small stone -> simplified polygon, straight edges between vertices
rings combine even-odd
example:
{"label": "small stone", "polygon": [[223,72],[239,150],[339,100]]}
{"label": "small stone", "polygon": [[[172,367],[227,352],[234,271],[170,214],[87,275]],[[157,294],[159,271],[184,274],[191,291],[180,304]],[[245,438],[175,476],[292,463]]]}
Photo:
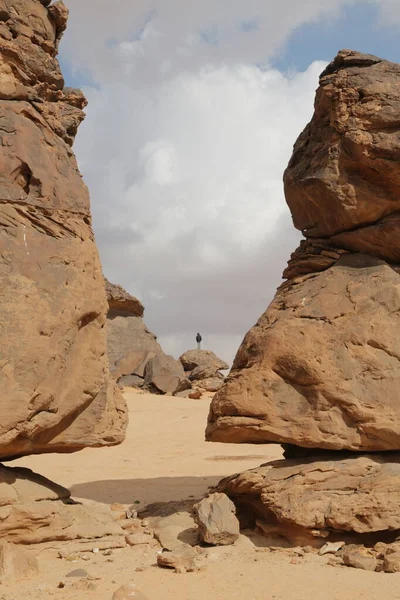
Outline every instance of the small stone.
{"label": "small stone", "polygon": [[121,587],[115,591],[112,597],[112,600],[149,600],[142,592],[138,590],[137,586],[133,584],[129,584]]}
{"label": "small stone", "polygon": [[99,553],[99,548],[95,547],[97,548],[93,548],[92,551],[94,553]]}
{"label": "small stone", "polygon": [[337,542],[333,542],[335,543],[328,542],[319,550],[318,555],[322,556],[326,554],[334,554],[340,550],[344,545],[345,547],[345,542],[341,541]]}
{"label": "small stone", "polygon": [[343,561],[346,566],[350,566],[354,568],[366,570],[371,571],[375,571],[377,567],[378,563],[376,557],[364,555],[359,552],[356,552],[351,550],[343,553]]}
{"label": "small stone", "polygon": [[383,568],[384,572],[389,573],[395,573],[400,571],[400,551],[388,554],[385,555],[383,563]]}
{"label": "small stone", "polygon": [[210,495],[194,506],[195,520],[199,527],[199,531],[200,539],[204,542],[213,545],[228,545],[232,544],[239,538],[240,532],[240,527],[239,522],[236,516],[236,507],[226,494],[220,493],[215,493]]}
{"label": "small stone", "polygon": [[200,548],[196,547],[187,546],[172,552],[166,551],[159,553],[158,552],[157,561],[158,566],[174,569],[176,573],[182,573],[198,571],[203,568],[208,554]]}
{"label": "small stone", "polygon": [[76,569],[70,572],[65,576],[71,578],[75,578],[88,577],[88,572],[84,569]]}

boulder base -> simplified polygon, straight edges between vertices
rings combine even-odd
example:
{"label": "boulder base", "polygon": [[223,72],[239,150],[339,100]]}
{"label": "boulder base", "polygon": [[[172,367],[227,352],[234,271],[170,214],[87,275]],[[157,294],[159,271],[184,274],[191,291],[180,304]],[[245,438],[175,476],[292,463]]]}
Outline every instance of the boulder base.
{"label": "boulder base", "polygon": [[267,522],[300,528],[309,531],[340,531],[366,533],[400,529],[400,453],[380,455],[365,455],[357,457],[334,456],[330,459],[288,460],[276,461],[221,481],[217,489],[227,494],[234,502],[251,508],[257,516],[263,518]]}
{"label": "boulder base", "polygon": [[254,328],[248,333],[236,357],[227,382],[212,400],[206,439],[219,442],[287,443],[310,448],[365,451],[396,450],[400,448],[400,412],[398,408],[398,397],[400,386],[400,339],[399,335],[400,293],[400,269],[367,255],[344,255],[336,264],[323,272],[292,280],[279,289],[273,302]]}

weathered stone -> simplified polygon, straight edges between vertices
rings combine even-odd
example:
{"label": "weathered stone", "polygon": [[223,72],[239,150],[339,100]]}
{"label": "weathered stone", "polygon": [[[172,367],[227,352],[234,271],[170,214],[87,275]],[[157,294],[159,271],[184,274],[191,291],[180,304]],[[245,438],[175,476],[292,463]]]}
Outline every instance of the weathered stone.
{"label": "weathered stone", "polygon": [[171,552],[165,551],[157,556],[157,564],[161,567],[170,568],[175,570],[175,572],[180,573],[193,572],[201,570],[205,565],[205,561],[207,557],[207,553],[200,548],[187,546]]}
{"label": "weathered stone", "polygon": [[[367,238],[371,244],[371,254],[390,261],[394,257],[386,255],[386,247],[390,251],[397,246],[396,262],[400,262],[400,251],[396,242],[398,238],[398,223],[389,231],[381,227],[381,220],[400,211],[400,169],[399,156],[400,144],[397,134],[397,116],[400,105],[399,83],[400,65],[374,57],[369,57],[350,50],[342,50],[321,75],[320,84],[316,97],[314,117],[295,143],[293,155],[284,176],[286,199],[292,214],[295,227],[304,232],[307,237],[328,237],[348,232],[356,232],[355,237],[362,240],[365,225]],[[369,227],[376,227],[378,232],[374,242]],[[356,245],[351,251],[366,251]],[[338,247],[346,247],[342,237]]]}
{"label": "weathered stone", "polygon": [[39,569],[37,560],[35,556],[21,547],[3,540],[0,540],[0,580],[3,582],[9,579],[14,581],[23,578],[35,575],[38,573]]}
{"label": "weathered stone", "polygon": [[109,317],[128,315],[138,317],[143,317],[144,312],[144,308],[141,302],[130,294],[119,285],[113,284],[105,278],[105,283],[107,299],[109,307]]}
{"label": "weathered stone", "polygon": [[126,422],[126,407],[120,392],[114,390],[105,353],[106,343],[104,325],[107,306],[100,263],[92,231],[88,191],[83,182],[70,146],[83,115],[84,97],[63,89],[64,82],[56,57],[58,42],[66,25],[68,11],[60,1],[48,9],[36,0],[2,0],[3,27],[11,33],[11,39],[0,37],[0,143],[1,147],[0,204],[0,334],[7,343],[0,348],[0,380],[1,398],[0,455],[2,459],[44,452],[71,452],[89,446],[107,446],[123,441]]}
{"label": "weathered stone", "polygon": [[398,552],[391,553],[387,553],[384,558],[383,564],[383,568],[384,572],[389,573],[391,573],[400,572],[400,551],[396,551]]}
{"label": "weathered stone", "polygon": [[110,367],[112,374],[118,381],[122,377],[132,375],[144,377],[145,367],[149,360],[155,356],[164,355],[155,335],[148,330],[142,318],[144,310],[143,305],[120,286],[112,284],[106,279],[106,288],[109,307],[107,318],[107,348]]}
{"label": "weathered stone", "polygon": [[125,545],[125,536],[123,530],[114,519],[108,507],[91,503],[79,504],[72,501],[68,490],[27,469],[5,467],[0,465],[0,539],[19,544],[41,544],[47,542],[63,542],[71,540],[78,540],[81,545],[90,540],[96,539],[96,546],[107,540],[112,545],[104,547],[119,547],[115,543],[120,540],[119,546]]}
{"label": "weathered stone", "polygon": [[198,389],[195,390],[191,391],[190,391],[187,398],[197,400],[202,398],[202,391]]}
{"label": "weathered stone", "polygon": [[174,390],[174,395],[178,395],[182,393],[183,392],[188,391],[192,389],[192,384],[190,380],[186,378],[184,378],[179,382],[178,387]]}
{"label": "weathered stone", "polygon": [[144,384],[144,380],[143,378],[136,375],[125,375],[127,376],[120,377],[118,381],[118,386],[122,388],[123,387],[127,387],[142,388]]}
{"label": "weathered stone", "polygon": [[375,571],[378,565],[377,559],[373,556],[356,548],[350,547],[345,548],[342,556],[344,564],[351,567],[359,569],[371,571]]}
{"label": "weathered stone", "polygon": [[344,255],[335,266],[315,276],[306,277],[281,288],[269,308],[256,325],[247,335],[235,359],[227,384],[213,398],[206,437],[214,441],[237,442],[282,442],[312,448],[364,450],[394,450],[400,448],[400,413],[398,409],[398,390],[400,386],[400,340],[397,334],[400,305],[400,271],[381,261],[365,255]]}
{"label": "weathered stone", "polygon": [[390,454],[348,457],[344,456],[334,456],[330,459],[284,460],[272,462],[247,472],[223,480],[218,486],[218,491],[224,492],[234,501],[251,507],[255,513],[269,522],[300,527],[309,530],[353,531],[359,533],[365,533],[400,529],[399,493],[400,487],[400,456],[397,452]]}
{"label": "weathered stone", "polygon": [[196,382],[196,387],[197,387],[206,391],[211,392],[216,392],[221,389],[223,385],[225,380],[223,377],[217,377],[219,376],[215,377],[209,378],[203,380],[197,381]]}
{"label": "weathered stone", "polygon": [[291,279],[280,287],[270,307],[244,339],[226,383],[213,399],[206,439],[227,442],[277,442],[305,447],[335,450],[379,451],[400,449],[400,416],[397,399],[400,382],[400,343],[397,335],[400,306],[400,199],[400,143],[397,133],[400,102],[400,65],[344,49],[321,75],[313,119],[299,138],[284,177],[286,197],[295,225],[307,237],[293,255],[284,276]]}
{"label": "weathered stone", "polygon": [[115,591],[113,595],[112,600],[148,600],[147,596],[146,596],[138,589],[136,585],[130,584],[121,587]]}
{"label": "weathered stone", "polygon": [[231,545],[237,540],[240,534],[239,522],[236,516],[236,508],[232,501],[224,493],[212,493],[194,506],[195,517],[199,528],[199,533],[201,541],[213,545]]}
{"label": "weathered stone", "polygon": [[229,368],[229,365],[224,361],[220,359],[212,352],[208,350],[197,350],[186,351],[179,359],[184,367],[185,371],[192,371],[198,367],[205,368],[212,368],[215,373],[220,370],[224,370]]}
{"label": "weathered stone", "polygon": [[164,394],[173,394],[178,387],[181,381],[186,377],[182,365],[171,356],[164,355],[162,356],[156,356],[149,360],[145,369],[145,385],[149,388]]}

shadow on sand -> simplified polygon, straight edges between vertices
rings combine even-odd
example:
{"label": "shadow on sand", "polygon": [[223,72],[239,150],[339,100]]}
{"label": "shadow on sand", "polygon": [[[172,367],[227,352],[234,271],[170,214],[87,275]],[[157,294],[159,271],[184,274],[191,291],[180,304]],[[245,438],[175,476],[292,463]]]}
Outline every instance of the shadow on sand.
{"label": "shadow on sand", "polygon": [[76,498],[83,498],[107,504],[115,503],[128,504],[138,503],[138,510],[149,504],[161,502],[183,501],[192,498],[199,498],[203,496],[222,479],[227,475],[218,476],[189,477],[163,477],[151,479],[128,479],[102,480],[78,484],[71,487],[71,495]]}

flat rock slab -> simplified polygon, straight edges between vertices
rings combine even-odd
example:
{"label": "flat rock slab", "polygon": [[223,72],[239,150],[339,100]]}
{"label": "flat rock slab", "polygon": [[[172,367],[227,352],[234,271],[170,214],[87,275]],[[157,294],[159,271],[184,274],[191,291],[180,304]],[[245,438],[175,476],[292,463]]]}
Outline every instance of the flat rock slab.
{"label": "flat rock slab", "polygon": [[272,462],[257,468],[223,480],[218,486],[218,491],[225,492],[234,502],[250,506],[257,515],[262,517],[266,520],[308,530],[347,531],[365,533],[400,529],[400,453],[382,455],[371,455],[316,460],[284,460]]}
{"label": "flat rock slab", "polygon": [[40,544],[48,542],[63,542],[76,540],[82,547],[91,540],[91,546],[114,547],[125,546],[125,536],[120,524],[116,522],[109,508],[95,503],[78,504],[72,501],[68,490],[27,469],[19,468],[10,468],[0,465],[0,539],[18,544]]}

